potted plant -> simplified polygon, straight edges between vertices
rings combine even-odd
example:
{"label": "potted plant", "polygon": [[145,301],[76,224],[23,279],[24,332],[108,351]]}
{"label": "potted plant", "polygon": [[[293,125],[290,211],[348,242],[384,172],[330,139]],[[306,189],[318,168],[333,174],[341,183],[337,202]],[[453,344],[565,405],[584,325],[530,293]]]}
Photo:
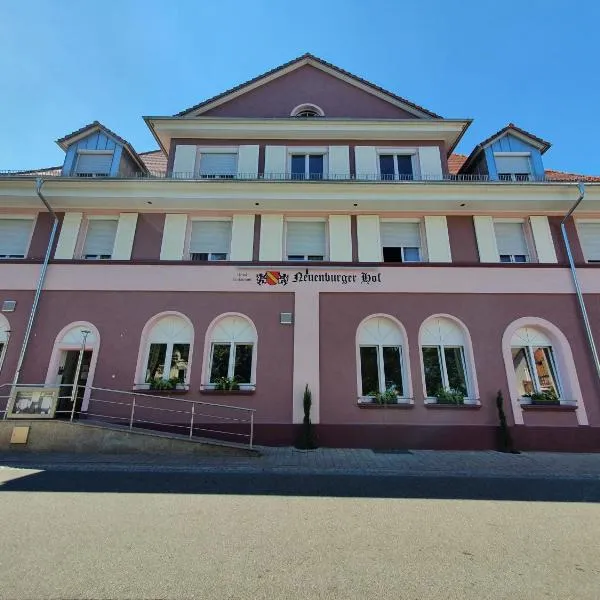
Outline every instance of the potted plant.
{"label": "potted plant", "polygon": [[549,389],[539,392],[535,392],[528,394],[526,394],[522,397],[530,398],[532,405],[539,405],[543,406],[554,405],[560,405],[560,400],[554,389]]}
{"label": "potted plant", "polygon": [[167,391],[176,389],[178,384],[183,383],[177,378],[173,378],[166,380],[160,378],[156,378],[150,381],[150,389],[153,390]]}
{"label": "potted plant", "polygon": [[437,404],[458,405],[464,405],[464,401],[465,395],[462,391],[458,389],[448,388],[441,388],[436,392]]}
{"label": "potted plant", "polygon": [[219,391],[236,391],[240,389],[239,383],[238,383],[236,377],[232,378],[222,377],[215,382],[214,390]]}
{"label": "potted plant", "polygon": [[383,392],[373,392],[368,395],[373,398],[375,403],[380,405],[397,404],[398,398],[397,390],[396,386],[392,384]]}

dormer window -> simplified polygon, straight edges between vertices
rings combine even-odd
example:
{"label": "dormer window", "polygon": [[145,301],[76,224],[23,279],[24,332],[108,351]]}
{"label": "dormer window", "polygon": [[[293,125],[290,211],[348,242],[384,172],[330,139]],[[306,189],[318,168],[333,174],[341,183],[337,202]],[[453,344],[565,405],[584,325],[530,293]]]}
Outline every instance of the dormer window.
{"label": "dormer window", "polygon": [[515,153],[507,152],[505,153],[494,153],[498,178],[501,181],[529,181],[532,173],[530,158],[529,153]]}
{"label": "dormer window", "polygon": [[291,117],[308,118],[325,117],[324,112],[321,108],[316,105],[312,104],[301,104],[293,109],[291,113]]}
{"label": "dormer window", "polygon": [[80,177],[107,177],[110,175],[113,158],[113,151],[98,151],[78,150],[74,172],[75,176]]}

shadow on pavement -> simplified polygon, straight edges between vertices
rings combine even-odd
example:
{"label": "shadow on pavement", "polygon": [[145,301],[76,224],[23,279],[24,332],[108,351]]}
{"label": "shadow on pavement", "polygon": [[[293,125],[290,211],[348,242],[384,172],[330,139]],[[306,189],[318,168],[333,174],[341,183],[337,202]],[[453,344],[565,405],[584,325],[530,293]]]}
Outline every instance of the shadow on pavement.
{"label": "shadow on pavement", "polygon": [[452,499],[558,502],[600,502],[600,480],[588,479],[536,479],[508,478],[370,475],[242,473],[198,473],[75,471],[60,470],[31,473],[0,484],[0,492],[136,493],[171,494],[258,495],[309,497]]}

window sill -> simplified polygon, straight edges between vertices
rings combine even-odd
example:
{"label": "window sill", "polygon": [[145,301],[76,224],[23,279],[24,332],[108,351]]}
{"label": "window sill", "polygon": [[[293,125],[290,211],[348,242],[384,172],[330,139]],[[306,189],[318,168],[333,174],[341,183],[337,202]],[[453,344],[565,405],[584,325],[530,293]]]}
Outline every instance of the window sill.
{"label": "window sill", "polygon": [[364,409],[405,409],[414,407],[414,400],[411,398],[399,398],[396,403],[380,404],[372,400],[362,397],[360,397],[357,404],[359,408]]}
{"label": "window sill", "polygon": [[481,404],[480,400],[476,399],[465,399],[464,403],[458,404],[439,402],[435,399],[429,398],[425,398],[425,408],[442,409],[467,409],[476,410],[481,408]]}
{"label": "window sill", "polygon": [[546,403],[533,403],[520,401],[520,405],[522,410],[531,411],[539,411],[572,412],[576,411],[578,407],[576,403],[572,402],[562,401],[558,404]]}
{"label": "window sill", "polygon": [[199,393],[203,395],[228,396],[230,395],[233,396],[254,395],[256,391],[255,389],[224,390],[219,390],[208,388],[204,389],[200,389]]}
{"label": "window sill", "polygon": [[154,395],[158,396],[161,395],[181,395],[185,394],[189,392],[189,386],[179,388],[164,390],[146,388],[142,386],[134,386],[132,391],[137,392],[141,394]]}

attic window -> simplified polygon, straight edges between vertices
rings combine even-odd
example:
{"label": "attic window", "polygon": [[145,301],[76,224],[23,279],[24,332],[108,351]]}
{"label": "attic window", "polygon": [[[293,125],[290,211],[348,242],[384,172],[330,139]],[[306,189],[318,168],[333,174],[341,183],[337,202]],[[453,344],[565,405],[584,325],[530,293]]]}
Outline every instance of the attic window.
{"label": "attic window", "polygon": [[113,158],[113,151],[83,151],[79,150],[77,154],[77,160],[75,168],[75,175],[78,177],[106,177],[110,174]]}
{"label": "attic window", "polygon": [[312,104],[301,104],[293,109],[291,113],[292,117],[306,118],[325,117],[324,112],[321,108],[316,105]]}

